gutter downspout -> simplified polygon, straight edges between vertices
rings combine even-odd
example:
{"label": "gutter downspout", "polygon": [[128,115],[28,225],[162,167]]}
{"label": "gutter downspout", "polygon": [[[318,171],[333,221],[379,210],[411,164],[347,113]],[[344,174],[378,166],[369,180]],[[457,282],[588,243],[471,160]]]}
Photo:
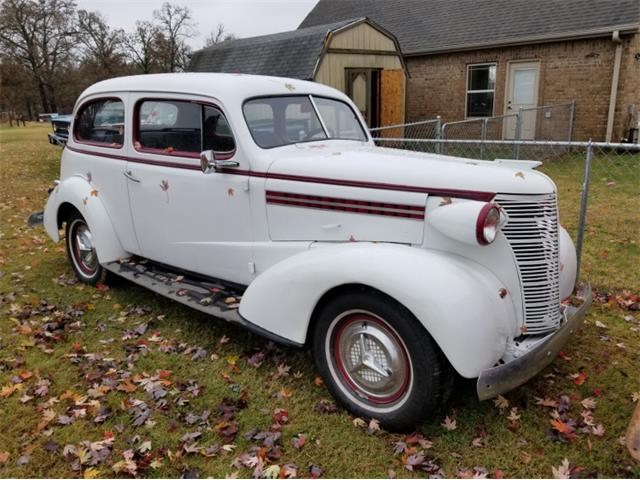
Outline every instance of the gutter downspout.
{"label": "gutter downspout", "polygon": [[614,60],[614,66],[611,87],[606,133],[606,137],[605,141],[608,143],[611,142],[612,138],[614,124],[615,110],[617,98],[622,51],[622,41],[620,38],[620,34],[619,30],[615,30],[612,35],[612,41],[616,44],[616,48]]}

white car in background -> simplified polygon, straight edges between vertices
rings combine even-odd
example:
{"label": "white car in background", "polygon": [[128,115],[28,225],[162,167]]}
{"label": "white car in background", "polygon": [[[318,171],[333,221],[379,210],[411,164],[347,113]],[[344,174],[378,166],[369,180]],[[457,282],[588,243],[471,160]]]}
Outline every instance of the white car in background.
{"label": "white car in background", "polygon": [[561,303],[575,289],[576,255],[569,234],[559,225],[555,184],[529,161],[479,161],[376,147],[359,112],[346,95],[320,84],[283,78],[224,74],[167,74],[114,78],[91,86],[78,99],[67,145],[63,152],[60,179],[47,201],[43,222],[50,237],[58,242],[63,226],[71,265],[80,281],[92,284],[105,281],[108,274],[116,274],[211,315],[241,324],[265,337],[287,345],[309,346],[330,393],[357,415],[376,418],[389,429],[410,429],[433,414],[446,396],[456,372],[464,378],[477,378],[477,395],[483,400],[522,385],[550,363],[583,319],[591,298],[588,286],[579,309]]}

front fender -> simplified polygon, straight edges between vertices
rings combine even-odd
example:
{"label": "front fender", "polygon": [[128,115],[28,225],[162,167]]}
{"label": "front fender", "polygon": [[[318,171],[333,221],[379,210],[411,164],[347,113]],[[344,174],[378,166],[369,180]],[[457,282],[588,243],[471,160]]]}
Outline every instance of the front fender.
{"label": "front fender", "polygon": [[56,243],[60,240],[58,218],[58,212],[63,204],[70,204],[78,210],[84,217],[91,231],[98,258],[101,263],[107,263],[128,256],[116,234],[113,225],[106,209],[97,192],[85,178],[80,176],[73,176],[66,179],[56,186],[49,196],[44,212],[44,226],[47,233]]}
{"label": "front fender", "polygon": [[376,289],[392,297],[408,308],[429,332],[459,374],[468,378],[477,377],[482,370],[493,366],[503,355],[507,340],[516,335],[515,309],[511,295],[501,297],[500,291],[503,287],[495,276],[483,266],[455,255],[396,244],[348,243],[317,248],[297,254],[271,267],[252,282],[242,297],[239,310],[242,317],[265,330],[298,343],[304,343],[314,308],[325,293],[337,286],[352,284],[362,284]]}

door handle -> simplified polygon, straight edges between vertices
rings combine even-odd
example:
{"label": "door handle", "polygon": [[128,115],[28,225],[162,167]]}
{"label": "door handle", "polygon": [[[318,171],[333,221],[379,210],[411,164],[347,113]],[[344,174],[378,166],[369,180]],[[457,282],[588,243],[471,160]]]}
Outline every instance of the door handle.
{"label": "door handle", "polygon": [[130,170],[125,170],[123,173],[125,177],[129,178],[128,179],[137,183],[140,183],[141,181],[141,180],[135,177]]}

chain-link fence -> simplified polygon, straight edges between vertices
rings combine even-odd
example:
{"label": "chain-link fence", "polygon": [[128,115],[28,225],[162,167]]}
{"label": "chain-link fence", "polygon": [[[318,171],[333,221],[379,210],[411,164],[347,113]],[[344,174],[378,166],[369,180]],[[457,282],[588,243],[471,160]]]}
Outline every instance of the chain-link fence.
{"label": "chain-link fence", "polygon": [[[585,142],[473,139],[375,138],[377,145],[416,151],[446,154],[441,158],[456,157],[491,160],[506,159],[535,160],[543,163],[538,169],[550,176],[557,186],[561,220],[574,239],[580,257],[586,248],[589,253],[589,276],[596,275],[602,285],[615,284],[614,279],[606,278],[611,262],[633,262],[627,255],[635,253],[637,263],[640,238],[640,144],[614,144]],[[629,281],[620,278],[619,282],[635,285],[639,283],[638,276],[630,272]],[[637,271],[637,265],[628,268]]]}
{"label": "chain-link fence", "polygon": [[435,119],[387,126],[370,129],[372,136],[386,138],[410,138],[433,139],[439,139],[442,126],[440,116]]}
{"label": "chain-link fence", "polygon": [[[573,123],[575,111],[575,102],[530,108],[520,108],[517,112],[492,117],[478,118],[442,123],[441,118],[375,128],[370,130],[372,136],[387,139],[438,139],[483,141],[488,140],[526,140],[549,141],[572,141]],[[421,151],[455,155],[455,148],[452,154],[446,150],[450,144],[443,142],[421,144]],[[484,159],[484,148],[480,148],[478,158]]]}

